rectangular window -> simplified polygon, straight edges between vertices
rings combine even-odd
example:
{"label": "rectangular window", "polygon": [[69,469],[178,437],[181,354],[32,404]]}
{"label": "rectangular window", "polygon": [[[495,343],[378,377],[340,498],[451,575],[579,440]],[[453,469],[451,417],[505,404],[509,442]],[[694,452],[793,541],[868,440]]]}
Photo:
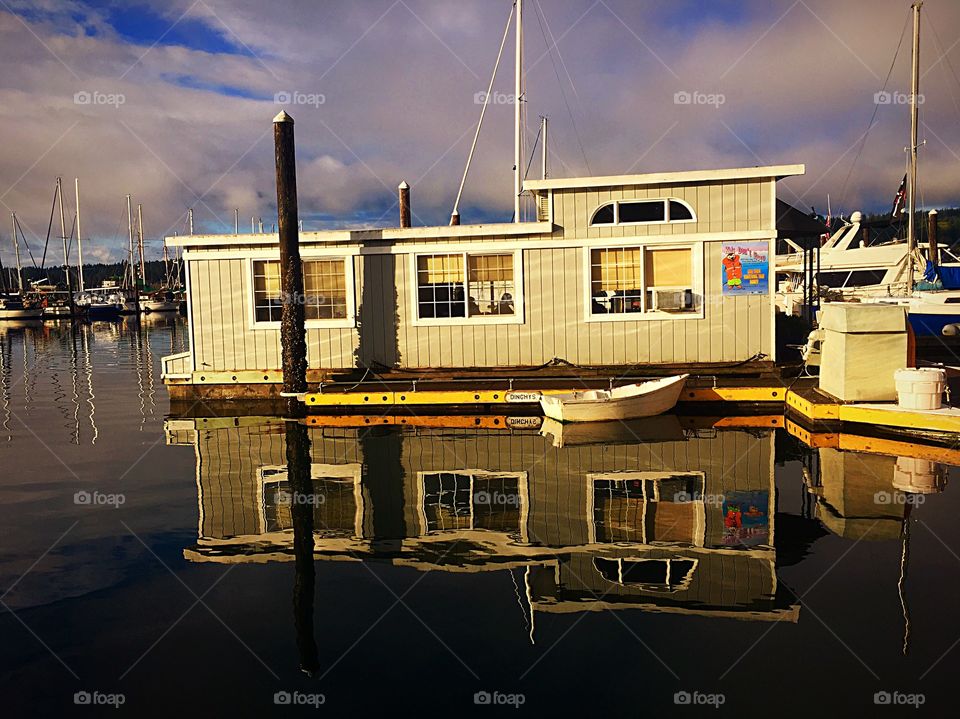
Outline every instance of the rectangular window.
{"label": "rectangular window", "polygon": [[303,262],[305,301],[306,320],[343,319],[347,317],[347,297],[345,260],[341,258],[333,259],[307,260]]}
{"label": "rectangular window", "polygon": [[699,311],[694,270],[693,248],[621,247],[617,248],[597,248],[589,250],[590,264],[590,316],[662,313],[695,313]]}
{"label": "rectangular window", "polygon": [[511,253],[457,253],[416,255],[417,309],[418,319],[425,320],[467,318],[515,318],[518,312],[517,282],[515,276],[515,254]]}
{"label": "rectangular window", "polygon": [[280,261],[254,261],[254,296],[255,318],[256,322],[279,322],[281,318],[282,298],[280,280]]}
{"label": "rectangular window", "polygon": [[[348,258],[335,258],[309,259],[303,261],[304,302],[305,318],[308,323],[314,321],[347,320],[350,315],[351,291],[349,293]],[[282,297],[280,278],[280,262],[276,260],[253,260],[254,311],[255,323],[277,323],[281,321]]]}

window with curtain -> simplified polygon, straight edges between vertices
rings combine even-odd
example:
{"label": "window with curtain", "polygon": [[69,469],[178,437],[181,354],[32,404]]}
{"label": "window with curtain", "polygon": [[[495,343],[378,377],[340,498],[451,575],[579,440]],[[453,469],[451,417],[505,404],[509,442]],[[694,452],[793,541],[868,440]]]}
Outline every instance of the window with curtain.
{"label": "window with curtain", "polygon": [[417,277],[418,317],[423,318],[441,318],[464,317],[466,313],[466,307],[464,291],[464,266],[462,254],[437,254],[417,256]]}
{"label": "window with curtain", "polygon": [[693,249],[689,247],[678,248],[619,247],[615,248],[598,248],[590,250],[590,271],[591,315],[599,315],[656,312],[697,312],[694,292]]}
{"label": "window with curtain", "polygon": [[591,250],[591,280],[592,314],[611,314],[638,313],[644,311],[643,304],[644,293],[642,279],[642,248],[636,247],[625,248],[601,248]]}
{"label": "window with curtain", "polygon": [[515,313],[514,259],[512,254],[493,254],[489,255],[468,255],[468,316],[511,315]]}
{"label": "window with curtain", "polygon": [[345,260],[341,258],[309,260],[303,262],[305,301],[305,314],[307,320],[342,319],[347,317],[347,293]]}
{"label": "window with curtain", "polygon": [[[303,261],[304,297],[305,320],[318,320],[343,319],[348,318],[348,300],[346,258],[325,258]],[[254,295],[254,314],[256,322],[281,322],[282,296],[280,278],[280,263],[276,260],[254,260],[253,265]]]}
{"label": "window with curtain", "polygon": [[516,291],[513,253],[481,254],[449,253],[445,254],[420,255],[416,257],[417,277],[418,317],[424,319],[507,316],[514,316],[517,310],[515,305]]}
{"label": "window with curtain", "polygon": [[260,322],[279,322],[281,318],[282,298],[280,280],[280,261],[268,260],[258,260],[253,262],[254,298],[255,321]]}

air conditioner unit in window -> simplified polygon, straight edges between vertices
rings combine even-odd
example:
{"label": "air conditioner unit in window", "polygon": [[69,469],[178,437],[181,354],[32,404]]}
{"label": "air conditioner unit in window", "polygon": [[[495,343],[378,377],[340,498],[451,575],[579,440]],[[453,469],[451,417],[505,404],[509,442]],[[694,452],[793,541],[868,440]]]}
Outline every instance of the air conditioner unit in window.
{"label": "air conditioner unit in window", "polygon": [[660,288],[656,288],[651,291],[652,296],[650,309],[653,311],[672,312],[677,312],[688,311],[694,309],[692,288],[672,288],[666,289]]}

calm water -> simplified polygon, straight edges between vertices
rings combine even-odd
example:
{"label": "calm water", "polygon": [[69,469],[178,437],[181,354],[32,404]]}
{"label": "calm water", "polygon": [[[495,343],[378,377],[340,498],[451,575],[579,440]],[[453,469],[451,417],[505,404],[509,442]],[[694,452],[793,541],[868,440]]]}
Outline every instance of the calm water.
{"label": "calm water", "polygon": [[[180,319],[143,325],[99,324],[71,333],[67,327],[0,327],[0,520],[4,529],[0,561],[0,699],[3,716],[105,714],[164,715],[252,716],[290,712],[364,716],[379,710],[435,716],[523,712],[537,716],[582,714],[750,716],[952,714],[960,655],[960,504],[955,487],[917,497],[896,490],[905,480],[942,488],[948,467],[897,457],[896,445],[882,445],[887,454],[808,448],[781,428],[714,428],[695,418],[668,418],[610,430],[316,426],[301,430],[275,418],[217,417],[199,405],[190,411],[206,419],[168,418],[169,404],[159,376],[159,357],[185,349],[186,335]],[[287,476],[288,452],[309,437],[310,480]]]}

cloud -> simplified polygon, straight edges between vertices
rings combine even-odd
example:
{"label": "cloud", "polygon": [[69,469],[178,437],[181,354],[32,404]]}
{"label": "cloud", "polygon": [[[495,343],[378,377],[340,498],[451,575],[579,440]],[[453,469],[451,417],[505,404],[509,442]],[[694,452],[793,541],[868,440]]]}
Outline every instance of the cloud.
{"label": "cloud", "polygon": [[[470,0],[454,4],[430,0],[381,0],[359,3],[155,1],[137,8],[151,22],[122,28],[112,5],[89,6],[76,2],[17,3],[0,15],[0,137],[0,209],[16,210],[32,244],[44,242],[55,178],[63,175],[72,207],[72,177],[80,176],[88,252],[120,254],[126,236],[125,194],[143,203],[149,256],[158,257],[161,236],[184,231],[187,208],[193,207],[199,231],[232,231],[234,208],[239,208],[243,231],[252,215],[272,226],[275,209],[271,124],[277,94],[303,98],[285,106],[296,120],[301,213],[308,228],[396,223],[396,186],[403,178],[413,185],[413,209],[418,222],[445,223],[452,206],[480,108],[473,96],[486,87],[511,3]],[[801,162],[808,175],[781,183],[780,196],[799,206],[825,207],[828,193],[835,212],[886,207],[903,174],[909,119],[904,104],[875,105],[909,13],[900,0],[834,3],[823,0],[729,3],[527,0],[527,141],[532,145],[539,113],[550,115],[551,167],[555,175],[606,174]],[[922,137],[921,200],[928,205],[956,204],[955,179],[960,156],[960,47],[945,29],[960,27],[960,6],[926,4],[924,13]],[[509,219],[512,206],[512,104],[490,105],[462,205],[463,218]],[[909,26],[886,89],[903,92],[909,85]],[[496,87],[512,93],[512,56],[509,42]],[[722,102],[676,102],[677,92],[724,98]],[[6,263],[11,253],[5,240],[0,247]]]}

